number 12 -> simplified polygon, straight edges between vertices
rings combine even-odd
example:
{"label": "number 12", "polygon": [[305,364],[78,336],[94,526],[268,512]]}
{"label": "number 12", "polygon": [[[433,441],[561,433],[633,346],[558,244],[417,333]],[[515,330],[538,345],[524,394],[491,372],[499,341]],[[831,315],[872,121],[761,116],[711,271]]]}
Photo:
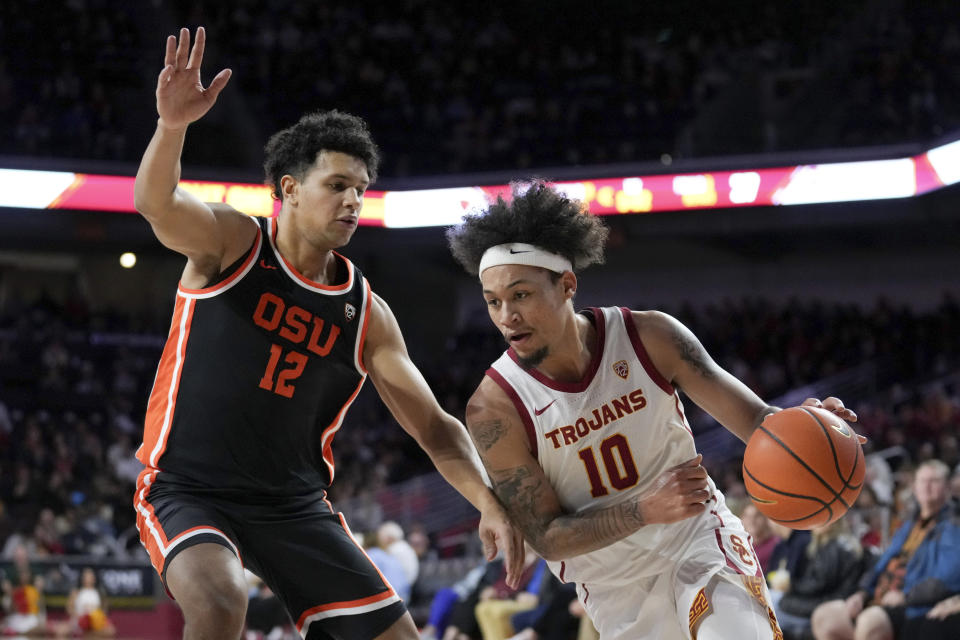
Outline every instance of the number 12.
{"label": "number 12", "polygon": [[260,388],[276,393],[287,398],[292,398],[296,388],[290,383],[302,374],[308,361],[308,356],[295,351],[289,351],[283,361],[291,366],[282,369],[277,375],[276,382],[274,386],[274,375],[283,351],[281,346],[274,343],[270,349],[270,357],[264,374],[259,383]]}

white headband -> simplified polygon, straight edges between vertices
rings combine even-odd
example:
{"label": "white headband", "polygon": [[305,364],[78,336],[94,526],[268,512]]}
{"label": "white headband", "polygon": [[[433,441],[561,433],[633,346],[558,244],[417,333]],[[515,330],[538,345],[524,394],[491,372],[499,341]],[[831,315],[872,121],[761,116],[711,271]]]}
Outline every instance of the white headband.
{"label": "white headband", "polygon": [[508,243],[491,247],[485,251],[480,261],[479,274],[488,268],[501,265],[512,264],[534,266],[543,268],[560,273],[573,270],[573,265],[568,259],[530,244],[520,243]]}

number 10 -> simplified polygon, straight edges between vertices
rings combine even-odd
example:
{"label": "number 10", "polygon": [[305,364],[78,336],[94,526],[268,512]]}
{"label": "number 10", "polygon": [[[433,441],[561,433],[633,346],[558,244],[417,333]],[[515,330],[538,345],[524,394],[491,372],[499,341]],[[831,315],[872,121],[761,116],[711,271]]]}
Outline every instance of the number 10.
{"label": "number 10", "polygon": [[[609,482],[616,489],[620,491],[633,487],[638,482],[639,476],[635,462],[626,437],[618,433],[609,437],[602,442],[599,448]],[[591,495],[596,498],[604,496],[610,493],[601,478],[593,447],[587,447],[577,453],[584,464],[591,486]]]}

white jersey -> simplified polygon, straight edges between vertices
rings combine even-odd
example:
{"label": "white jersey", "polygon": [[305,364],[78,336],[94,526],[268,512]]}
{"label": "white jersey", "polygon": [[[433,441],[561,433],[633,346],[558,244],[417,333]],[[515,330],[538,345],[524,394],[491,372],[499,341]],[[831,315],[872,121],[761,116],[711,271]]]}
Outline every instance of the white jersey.
{"label": "white jersey", "polygon": [[[510,396],[523,422],[536,456],[566,513],[596,510],[633,499],[648,490],[661,473],[696,456],[694,440],[676,390],[655,368],[639,337],[628,308],[587,309],[596,330],[598,347],[582,381],[573,383],[555,382],[536,370],[521,368],[512,349],[504,353],[486,373]],[[704,514],[672,524],[648,525],[621,541],[589,553],[548,564],[561,581],[611,586],[635,584],[638,578],[670,572],[691,541],[713,539],[713,530],[735,521],[712,481],[707,479],[713,495]]]}
{"label": "white jersey", "polygon": [[75,616],[82,617],[102,608],[100,593],[97,589],[84,587],[78,590],[74,602]]}

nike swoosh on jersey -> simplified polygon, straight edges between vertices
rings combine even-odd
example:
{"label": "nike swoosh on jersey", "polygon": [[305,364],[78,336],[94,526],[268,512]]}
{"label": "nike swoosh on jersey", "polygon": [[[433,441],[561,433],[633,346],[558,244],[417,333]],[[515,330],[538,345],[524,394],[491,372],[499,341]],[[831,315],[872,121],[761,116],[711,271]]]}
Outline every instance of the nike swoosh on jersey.
{"label": "nike swoosh on jersey", "polygon": [[272,269],[276,270],[277,268],[278,267],[266,264],[264,259],[260,259],[260,266],[263,268],[268,269]]}
{"label": "nike swoosh on jersey", "polygon": [[536,409],[535,407],[534,411],[535,415],[538,416],[545,412],[550,406],[556,402],[555,398],[554,400],[547,404],[547,405],[540,409]]}

